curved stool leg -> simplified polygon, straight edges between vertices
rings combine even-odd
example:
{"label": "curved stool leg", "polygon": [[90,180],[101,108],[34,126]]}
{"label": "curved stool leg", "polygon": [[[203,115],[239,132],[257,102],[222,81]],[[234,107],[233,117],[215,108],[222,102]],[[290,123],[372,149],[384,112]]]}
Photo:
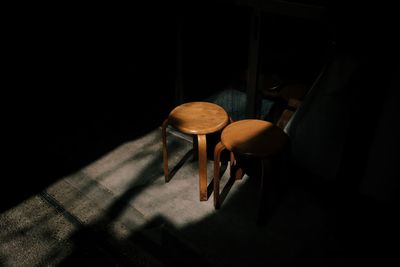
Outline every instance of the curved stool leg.
{"label": "curved stool leg", "polygon": [[[273,186],[272,179],[275,177],[271,177],[271,167],[272,169],[271,163],[269,159],[261,159],[261,184],[260,189],[258,219],[258,224],[261,225],[265,223],[271,215],[274,199]],[[268,174],[267,176],[266,178],[266,174]]]}
{"label": "curved stool leg", "polygon": [[166,135],[166,129],[168,125],[168,119],[167,119],[163,122],[162,127],[162,133],[163,151],[163,165],[165,180],[165,182],[168,182],[169,180],[168,161],[168,155]]}
{"label": "curved stool leg", "polygon": [[233,152],[230,152],[230,175],[231,177],[235,177],[236,180],[241,180],[243,177],[244,173],[242,169],[243,168],[238,167],[236,158],[235,157]]}
{"label": "curved stool leg", "polygon": [[192,136],[193,140],[193,160],[197,160],[198,158],[198,141],[197,137],[198,139],[197,135],[194,135]]}
{"label": "curved stool leg", "polygon": [[236,168],[234,168],[236,164],[236,160],[234,155],[233,152],[230,152],[230,176],[233,177],[235,171],[234,169]]}
{"label": "curved stool leg", "polygon": [[265,209],[264,197],[265,185],[265,176],[264,178],[265,172],[265,162],[262,158],[261,163],[260,187],[259,202],[258,213],[257,224],[260,225],[264,223],[265,217],[265,213],[264,215]]}
{"label": "curved stool leg", "polygon": [[221,153],[225,148],[225,147],[220,141],[216,146],[214,150],[214,197],[214,205],[215,209],[219,209],[220,205],[219,196],[220,174],[220,157]]}
{"label": "curved stool leg", "polygon": [[199,162],[199,181],[200,197],[200,201],[206,201],[208,197],[207,194],[207,152],[206,135],[200,135],[202,134],[198,135],[198,148],[199,154],[198,152]]}

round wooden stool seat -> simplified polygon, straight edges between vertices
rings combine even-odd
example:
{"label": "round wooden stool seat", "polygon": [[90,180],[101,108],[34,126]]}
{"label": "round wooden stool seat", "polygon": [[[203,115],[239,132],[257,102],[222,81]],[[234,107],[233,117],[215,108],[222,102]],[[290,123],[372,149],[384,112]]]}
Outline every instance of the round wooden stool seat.
{"label": "round wooden stool seat", "polygon": [[243,120],[232,123],[223,130],[221,137],[221,141],[225,148],[229,150],[235,154],[263,158],[273,155],[282,150],[288,141],[287,136],[281,129],[270,122],[264,121],[262,120],[251,119],[247,120]]}
{"label": "round wooden stool seat", "polygon": [[188,134],[204,134],[213,133],[220,130],[227,125],[229,121],[229,117],[225,110],[221,107],[215,104],[207,102],[190,102],[178,106],[170,112],[168,119],[169,120],[169,124],[181,131]]}
{"label": "round wooden stool seat", "polygon": [[162,126],[163,152],[163,157],[165,181],[168,182],[170,178],[168,166],[167,136],[166,131],[167,126],[170,125],[181,132],[194,135],[194,139],[197,136],[197,141],[194,140],[194,151],[198,149],[199,173],[199,182],[200,200],[204,201],[208,199],[207,186],[207,153],[206,134],[209,134],[217,132],[223,129],[230,121],[227,112],[221,107],[215,104],[207,102],[190,102],[179,105],[171,111],[168,117],[164,122]]}

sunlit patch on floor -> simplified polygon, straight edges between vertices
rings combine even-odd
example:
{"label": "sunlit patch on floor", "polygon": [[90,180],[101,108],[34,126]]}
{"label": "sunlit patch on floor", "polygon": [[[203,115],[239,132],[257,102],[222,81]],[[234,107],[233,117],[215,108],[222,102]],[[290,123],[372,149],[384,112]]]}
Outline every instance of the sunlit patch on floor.
{"label": "sunlit patch on floor", "polygon": [[[207,201],[200,201],[199,191],[198,162],[189,157],[177,171],[169,182],[165,183],[162,168],[161,130],[158,128],[141,138],[122,144],[114,150],[77,172],[61,179],[50,186],[40,194],[1,215],[0,248],[1,263],[8,265],[21,262],[21,254],[26,265],[55,264],[88,258],[92,261],[111,263],[116,262],[122,265],[159,266],[166,261],[188,264],[195,258],[198,262],[204,262],[227,267],[231,263],[248,263],[281,261],[285,258],[298,257],[303,249],[301,243],[304,239],[316,240],[319,232],[319,210],[314,208],[302,209],[308,202],[297,202],[304,198],[303,193],[288,199],[281,204],[284,208],[274,215],[265,227],[260,228],[256,226],[258,203],[259,179],[246,176],[241,180],[233,182],[219,211],[214,210],[212,193]],[[171,168],[183,158],[192,148],[191,140],[171,134],[168,140]],[[213,171],[213,160],[208,160],[208,183],[212,183]],[[221,191],[228,183],[229,171],[225,171],[221,181]],[[301,242],[287,242],[299,236]],[[309,224],[308,219],[318,224]],[[181,256],[184,250],[186,256]],[[299,231],[307,234],[300,235]]]}

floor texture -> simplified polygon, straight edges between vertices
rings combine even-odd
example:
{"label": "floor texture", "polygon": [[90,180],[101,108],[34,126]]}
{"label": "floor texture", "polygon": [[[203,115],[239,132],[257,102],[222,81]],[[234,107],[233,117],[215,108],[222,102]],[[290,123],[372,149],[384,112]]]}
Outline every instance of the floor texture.
{"label": "floor texture", "polygon": [[[0,266],[68,266],[78,264],[92,264],[104,266],[195,266],[297,266],[302,264],[322,266],[333,266],[342,261],[341,247],[334,235],[331,214],[316,196],[300,186],[288,186],[271,216],[264,225],[257,225],[259,190],[259,178],[246,175],[240,180],[229,180],[228,171],[224,173],[221,189],[225,198],[219,211],[214,210],[212,194],[204,203],[199,201],[197,162],[192,157],[193,153],[191,139],[170,129],[168,135],[168,143],[170,154],[170,167],[182,162],[170,182],[165,183],[162,169],[161,130],[157,128],[142,137],[122,144],[96,161],[78,171],[59,180],[38,194],[31,197],[0,215]],[[208,183],[212,180],[213,161],[208,160]]]}

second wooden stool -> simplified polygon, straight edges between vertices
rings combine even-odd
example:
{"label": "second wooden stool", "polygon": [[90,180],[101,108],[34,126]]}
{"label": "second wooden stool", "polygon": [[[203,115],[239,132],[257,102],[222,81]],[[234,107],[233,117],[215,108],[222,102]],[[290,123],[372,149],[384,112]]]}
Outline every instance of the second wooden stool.
{"label": "second wooden stool", "polygon": [[[261,187],[260,206],[262,203],[263,192],[265,187],[264,174],[264,165],[270,158],[278,154],[283,150],[289,139],[282,129],[267,121],[252,119],[240,120],[232,123],[223,129],[221,136],[221,141],[216,145],[214,153],[214,205],[217,210],[220,206],[220,194],[219,190],[220,182],[220,156],[222,151],[226,149],[232,152],[237,157],[239,156],[253,158],[261,161]],[[230,162],[231,168],[235,166],[236,162]],[[231,156],[231,161],[235,161],[234,157]]]}

